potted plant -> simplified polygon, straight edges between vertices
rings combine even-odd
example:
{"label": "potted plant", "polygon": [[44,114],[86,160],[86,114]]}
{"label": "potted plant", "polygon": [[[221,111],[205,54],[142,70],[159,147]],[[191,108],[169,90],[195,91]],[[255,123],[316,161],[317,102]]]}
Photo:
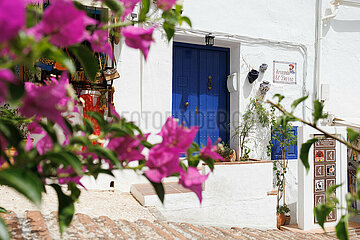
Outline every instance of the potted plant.
{"label": "potted plant", "polygon": [[218,144],[218,149],[217,151],[220,156],[223,157],[226,162],[232,162],[236,161],[236,153],[234,149],[230,148],[230,146],[229,145],[224,143],[225,142],[222,142]]}
{"label": "potted plant", "polygon": [[[277,122],[275,119],[274,111],[272,111],[271,119],[272,127],[272,138],[280,144],[281,154],[280,159],[275,159],[273,168],[276,178],[274,183],[278,191],[277,198],[277,211],[285,209],[284,214],[284,220],[285,218],[285,213],[289,214],[290,211],[286,204],[286,175],[288,168],[288,164],[289,160],[288,157],[289,147],[297,142],[297,139],[292,130],[292,126],[288,118],[278,118]],[[280,219],[278,218],[276,219],[281,220],[281,222],[277,224],[280,226],[285,224],[285,220],[282,224],[282,216]],[[290,222],[290,216],[288,216],[288,222]],[[282,206],[280,206],[280,202],[282,199]],[[271,147],[272,145],[270,141]]]}
{"label": "potted plant", "polygon": [[277,208],[277,228],[280,228],[280,226],[285,225],[286,225],[287,219],[289,224],[290,220],[290,213],[289,215],[290,210],[286,204],[285,205],[279,206]]}

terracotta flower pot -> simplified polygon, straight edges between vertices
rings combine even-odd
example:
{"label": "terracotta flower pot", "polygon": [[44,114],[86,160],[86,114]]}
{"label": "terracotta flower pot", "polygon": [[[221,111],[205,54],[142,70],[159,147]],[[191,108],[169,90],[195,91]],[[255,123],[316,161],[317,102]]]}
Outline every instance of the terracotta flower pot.
{"label": "terracotta flower pot", "polygon": [[234,149],[232,153],[232,154],[225,158],[225,161],[228,162],[235,162],[236,160],[236,153]]}
{"label": "terracotta flower pot", "polygon": [[285,223],[285,219],[286,221],[285,216],[286,218],[285,214],[281,213],[277,213],[277,227],[279,230],[281,225],[282,227]]}

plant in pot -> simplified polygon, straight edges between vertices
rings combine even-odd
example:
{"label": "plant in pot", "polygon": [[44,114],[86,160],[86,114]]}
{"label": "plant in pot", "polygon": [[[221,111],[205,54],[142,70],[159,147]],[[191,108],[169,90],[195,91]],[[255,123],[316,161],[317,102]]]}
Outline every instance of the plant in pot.
{"label": "plant in pot", "polygon": [[247,145],[249,141],[248,137],[253,129],[257,123],[260,123],[261,127],[268,127],[270,123],[270,114],[268,110],[264,107],[261,100],[255,98],[251,98],[250,102],[246,110],[242,116],[241,124],[235,129],[235,134],[232,136],[233,138],[238,137],[239,139],[239,147],[240,151],[239,155],[240,161],[245,161],[249,160],[249,154],[251,150]]}
{"label": "plant in pot", "polygon": [[[279,143],[281,151],[281,155],[280,159],[275,159],[273,169],[276,177],[275,181],[275,185],[278,191],[277,198],[277,209],[282,209],[286,207],[287,211],[288,209],[286,202],[286,175],[288,168],[289,159],[288,158],[289,147],[297,142],[297,139],[292,130],[292,126],[287,116],[278,117],[276,121],[273,113],[271,120],[272,124],[272,138]],[[285,222],[277,222],[278,227],[285,224]],[[288,213],[288,220],[290,223],[290,210],[285,213]],[[282,206],[279,205],[282,199]]]}
{"label": "plant in pot", "polygon": [[290,210],[286,204],[285,205],[279,206],[277,208],[277,228],[281,228],[279,227],[283,225],[288,225],[290,221]]}
{"label": "plant in pot", "polygon": [[[230,148],[230,146],[229,145],[224,143],[225,142],[222,142],[218,144],[218,148],[217,151],[220,156],[223,157],[226,162],[232,162],[236,161],[236,153],[234,149]],[[217,161],[219,161],[218,159]]]}

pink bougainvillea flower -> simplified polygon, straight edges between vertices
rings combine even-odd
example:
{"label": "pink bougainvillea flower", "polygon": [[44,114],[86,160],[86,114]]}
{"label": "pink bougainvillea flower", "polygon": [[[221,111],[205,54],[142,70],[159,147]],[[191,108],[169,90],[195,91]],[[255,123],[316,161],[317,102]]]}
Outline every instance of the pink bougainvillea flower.
{"label": "pink bougainvillea flower", "polygon": [[122,33],[125,38],[125,41],[126,45],[132,48],[139,49],[143,52],[145,59],[147,59],[147,57],[151,43],[154,42],[152,35],[155,28],[154,27],[147,29],[145,29],[141,27],[128,26],[128,27],[123,28]]}
{"label": "pink bougainvillea flower", "polygon": [[113,56],[111,47],[108,41],[108,32],[105,30],[95,30],[92,35],[89,39],[90,45],[91,43],[91,47],[95,52],[99,52],[107,54],[112,60],[113,58]]}
{"label": "pink bougainvillea flower", "polygon": [[0,69],[0,104],[4,102],[6,99],[8,95],[8,88],[7,84],[9,83],[16,84],[17,82],[17,81],[13,73],[8,69]]}
{"label": "pink bougainvillea flower", "polygon": [[53,148],[53,144],[52,140],[48,134],[44,133],[44,135],[36,144],[36,148],[40,155],[42,155],[44,154]]}
{"label": "pink bougainvillea flower", "polygon": [[133,10],[137,3],[138,3],[142,0],[120,0],[120,2],[122,2],[124,6],[124,13],[121,19],[123,22],[125,18],[125,17],[133,12]]}
{"label": "pink bougainvillea flower", "polygon": [[178,0],[157,0],[156,3],[157,7],[163,10],[170,10],[176,2]]}
{"label": "pink bougainvillea flower", "polygon": [[216,144],[213,145],[212,146],[210,136],[208,139],[207,145],[203,148],[202,148],[200,152],[200,156],[205,159],[210,159],[208,158],[215,160],[219,160],[224,161],[224,160],[216,151],[217,147]]}
{"label": "pink bougainvillea flower", "polygon": [[163,140],[162,144],[163,144],[171,148],[177,148],[180,152],[184,152],[191,146],[199,128],[198,127],[194,127],[188,128],[181,126],[179,126],[178,121],[178,120],[171,117],[169,117],[166,122],[163,126],[159,134],[161,137],[162,135]]}
{"label": "pink bougainvillea flower", "polygon": [[[60,168],[57,172],[57,173],[59,184],[65,184],[69,182],[73,182],[81,186],[86,189],[82,183],[80,181],[82,177],[83,176],[76,176],[74,171],[71,166],[66,167],[68,168]],[[83,167],[83,172],[87,171],[86,170],[86,168],[84,165]]]}
{"label": "pink bougainvillea flower", "polygon": [[33,83],[27,82],[25,84],[26,96],[22,99],[23,103],[19,110],[21,114],[26,117],[30,117],[34,116],[39,117],[43,117],[47,118],[53,122],[59,124],[66,132],[68,129],[63,118],[61,114],[66,111],[63,105],[66,105],[63,100],[71,101],[72,99],[67,96],[67,88],[69,84],[68,79],[61,78],[59,81],[52,79],[52,85],[42,86],[37,86]]}
{"label": "pink bougainvillea flower", "polygon": [[25,5],[23,0],[0,0],[0,27],[1,31],[0,38],[0,44],[8,41],[14,38],[20,30],[24,27],[25,21]]}
{"label": "pink bougainvillea flower", "polygon": [[179,157],[179,153],[177,149],[173,148],[169,148],[161,144],[159,144],[150,149],[148,159],[146,166],[150,168],[145,173],[146,177],[154,182],[161,183],[162,179],[169,176],[174,173],[182,171],[182,168],[178,165],[180,164]]}
{"label": "pink bougainvillea flower", "polygon": [[109,104],[109,110],[111,114],[112,115],[116,117],[117,119],[121,119],[120,115],[118,113],[115,109],[112,104]]}
{"label": "pink bougainvillea flower", "polygon": [[45,0],[25,0],[23,1],[27,4],[41,4],[45,2]]}
{"label": "pink bougainvillea flower", "polygon": [[[111,138],[109,142],[107,147],[111,150],[117,153],[117,154],[119,161],[129,161],[127,162],[135,161],[143,159],[145,159],[145,156],[141,153],[144,147],[142,146],[140,141],[142,137],[138,135],[134,138],[128,135],[125,135],[127,136]],[[147,137],[146,135],[145,138]]]}
{"label": "pink bougainvillea flower", "polygon": [[74,44],[79,43],[89,38],[89,34],[85,27],[96,23],[97,21],[87,16],[85,12],[75,8],[73,1],[69,0],[52,0],[50,5],[45,11],[42,18],[41,22],[28,31],[28,34],[34,35],[36,39],[38,39],[45,35],[49,35],[51,43],[59,47],[65,47],[70,46]]}
{"label": "pink bougainvillea flower", "polygon": [[39,120],[40,122],[41,118],[37,116],[27,127],[27,130],[32,134],[42,134],[46,132],[42,129],[42,128],[38,122]]}
{"label": "pink bougainvillea flower", "polygon": [[208,177],[209,174],[205,175],[201,175],[197,169],[193,167],[189,167],[187,171],[188,172],[182,171],[180,173],[181,178],[179,180],[179,184],[180,184],[185,188],[187,188],[193,191],[198,197],[200,201],[201,204],[202,200],[202,183],[205,182]]}
{"label": "pink bougainvillea flower", "polygon": [[29,151],[33,149],[33,144],[32,139],[31,139],[29,134],[27,134],[27,138],[26,141],[27,139],[25,146],[25,151]]}

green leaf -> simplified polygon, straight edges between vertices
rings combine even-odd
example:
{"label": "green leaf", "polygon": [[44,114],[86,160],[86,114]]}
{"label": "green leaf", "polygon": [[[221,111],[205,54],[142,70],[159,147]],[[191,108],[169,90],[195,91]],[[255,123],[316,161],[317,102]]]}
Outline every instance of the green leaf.
{"label": "green leaf", "polygon": [[0,208],[0,213],[4,213],[8,214],[9,213],[5,208],[1,207]]}
{"label": "green leaf", "polygon": [[142,5],[139,16],[139,22],[141,22],[145,20],[146,18],[147,13],[149,12],[150,6],[150,0],[142,0]]}
{"label": "green leaf", "polygon": [[150,182],[154,188],[156,192],[157,195],[162,203],[164,203],[164,200],[165,192],[163,184],[161,182],[159,183],[153,182],[148,178],[147,178],[145,174],[144,175]]}
{"label": "green leaf", "polygon": [[317,137],[312,139],[308,140],[306,143],[302,144],[300,152],[300,158],[303,164],[306,169],[307,173],[308,172],[310,167],[309,163],[308,158],[309,151],[311,147],[314,143],[318,141]]}
{"label": "green leaf", "polygon": [[180,18],[179,21],[179,25],[181,26],[183,22],[186,22],[191,28],[192,26],[192,25],[191,21],[188,17],[184,16]]}
{"label": "green leaf", "polygon": [[72,182],[68,182],[67,184],[69,189],[71,192],[71,196],[74,201],[77,201],[81,193],[80,189],[78,188],[76,183]]}
{"label": "green leaf", "polygon": [[64,194],[60,186],[56,184],[51,184],[51,185],[55,190],[57,192],[58,200],[58,219],[60,231],[61,234],[66,231],[72,220],[74,213],[74,203],[73,199],[69,196]]}
{"label": "green leaf", "polygon": [[333,185],[329,187],[327,187],[326,192],[326,194],[327,196],[335,192],[335,190],[343,185],[344,184],[339,184],[337,185]]}
{"label": "green leaf", "polygon": [[321,203],[316,206],[315,205],[314,211],[315,217],[318,222],[319,225],[325,230],[324,228],[324,224],[326,220],[326,218],[333,209],[333,207],[331,207],[323,203]]}
{"label": "green leaf", "polygon": [[313,119],[315,126],[316,124],[319,119],[322,119],[327,117],[327,114],[323,114],[323,110],[324,106],[319,100],[315,100],[314,102],[314,106]]}
{"label": "green leaf", "polygon": [[278,99],[278,103],[280,103],[285,97],[283,95],[279,94],[276,94],[272,97],[275,98],[277,97]]}
{"label": "green leaf", "polygon": [[343,215],[340,220],[336,226],[336,235],[338,239],[343,240],[348,240],[349,238],[348,231],[348,227],[349,215]]}
{"label": "green leaf", "polygon": [[78,144],[83,146],[87,146],[91,144],[88,138],[86,137],[78,136],[74,136],[76,137],[72,137],[70,140],[70,145]]}
{"label": "green leaf", "polygon": [[[70,48],[72,52],[76,57],[79,61],[83,67],[86,73],[86,74],[90,81],[94,81],[97,73],[99,71],[99,67],[98,64],[89,48],[86,47],[81,45],[75,45]],[[113,1],[117,1],[115,0],[110,0]]]}
{"label": "green leaf", "polygon": [[82,169],[82,164],[78,157],[74,154],[72,152],[62,151],[60,152],[49,152],[43,155],[44,160],[45,159],[48,159],[59,164],[63,164],[66,166],[70,165],[77,174],[81,175],[83,174]]}
{"label": "green leaf", "polygon": [[0,239],[3,240],[10,240],[10,238],[9,234],[7,230],[7,228],[2,218],[0,216]]}
{"label": "green leaf", "polygon": [[294,101],[293,102],[291,106],[293,110],[302,102],[306,100],[308,97],[309,96],[305,96],[300,98],[298,99],[297,99]]}
{"label": "green leaf", "polygon": [[119,2],[121,1],[115,0],[105,0],[104,3],[107,6],[116,14],[121,16],[121,14],[122,16],[124,12],[124,8],[123,5]]}
{"label": "green leaf", "polygon": [[360,133],[353,130],[354,129],[348,128],[347,129],[347,134],[349,138],[349,141],[352,142],[356,140],[360,135]]}
{"label": "green leaf", "polygon": [[165,21],[163,25],[163,29],[165,30],[167,37],[168,41],[170,41],[174,35],[175,31],[175,26],[167,21]]}
{"label": "green leaf", "polygon": [[0,119],[0,133],[1,133],[3,137],[5,137],[8,142],[13,146],[17,147],[18,145],[22,140],[21,134],[20,133],[16,126],[9,121],[2,119]]}
{"label": "green leaf", "polygon": [[111,161],[117,168],[121,169],[122,167],[115,153],[109,149],[106,149],[99,146],[93,145],[89,146],[88,147],[88,151],[91,152],[95,153],[98,156]]}
{"label": "green leaf", "polygon": [[43,184],[41,180],[35,175],[27,169],[22,169],[13,167],[0,171],[0,185],[6,185],[14,189],[29,199],[30,201],[39,206],[41,202],[41,195],[43,188]]}
{"label": "green leaf", "polygon": [[101,127],[99,128],[104,128],[105,125],[106,127],[107,123],[104,119],[104,117],[97,112],[87,112],[86,114],[90,117],[95,119],[99,125]]}
{"label": "green leaf", "polygon": [[86,6],[85,6],[78,1],[73,0],[75,7],[80,10],[86,11]]}

